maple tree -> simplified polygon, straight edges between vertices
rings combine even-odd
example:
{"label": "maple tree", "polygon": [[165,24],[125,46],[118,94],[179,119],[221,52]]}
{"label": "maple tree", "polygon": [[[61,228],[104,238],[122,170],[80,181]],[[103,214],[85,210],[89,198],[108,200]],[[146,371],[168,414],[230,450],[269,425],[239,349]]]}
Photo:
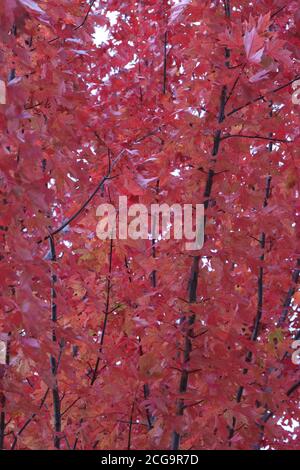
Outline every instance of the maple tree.
{"label": "maple tree", "polygon": [[[299,105],[292,103],[293,85],[300,77],[300,14],[298,0],[245,0],[137,1],[2,0],[0,5],[1,249],[1,344],[5,346],[0,367],[0,449],[299,449],[299,367],[291,361],[292,341],[300,338],[298,281],[300,273],[299,164]],[[96,208],[102,201],[117,204],[119,195],[127,195],[129,203],[203,203],[205,207],[205,245],[199,252],[185,252],[182,240],[98,240]],[[97,26],[108,30],[108,40],[96,45],[94,33]]]}

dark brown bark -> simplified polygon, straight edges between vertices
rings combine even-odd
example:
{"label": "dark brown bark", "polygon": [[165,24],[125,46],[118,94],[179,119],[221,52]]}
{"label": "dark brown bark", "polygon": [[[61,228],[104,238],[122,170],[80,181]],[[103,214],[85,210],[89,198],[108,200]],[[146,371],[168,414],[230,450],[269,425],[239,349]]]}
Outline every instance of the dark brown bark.
{"label": "dark brown bark", "polygon": [[[195,315],[190,315],[187,319],[183,318],[182,327],[185,331],[182,372],[180,377],[179,392],[183,395],[187,390],[188,386],[189,372],[188,367],[192,348],[193,326],[195,322]],[[193,259],[188,286],[188,303],[194,303],[197,301],[197,292],[200,256],[194,256]],[[209,206],[210,198],[213,186],[215,173],[213,168],[210,168],[208,172],[207,178],[203,195],[204,207],[206,210]],[[225,118],[225,108],[227,100],[227,87],[223,86],[221,90],[220,99],[220,104],[218,116],[218,123],[221,124]],[[219,151],[221,140],[221,129],[217,129],[215,133],[212,151],[212,164],[214,164]],[[178,450],[180,446],[180,434],[175,430],[172,435],[171,450]],[[182,416],[185,408],[184,399],[180,398],[177,404],[177,416]],[[225,16],[229,19],[231,13],[229,0],[225,0],[224,4],[225,12]],[[226,66],[229,67],[229,62],[230,52],[227,48],[225,51]]]}

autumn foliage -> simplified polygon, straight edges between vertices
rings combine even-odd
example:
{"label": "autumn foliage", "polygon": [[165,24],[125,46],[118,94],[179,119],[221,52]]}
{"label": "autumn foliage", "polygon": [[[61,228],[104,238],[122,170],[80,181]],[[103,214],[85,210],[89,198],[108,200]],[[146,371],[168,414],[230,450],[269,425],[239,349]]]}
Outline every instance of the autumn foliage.
{"label": "autumn foliage", "polygon": [[[291,361],[293,339],[300,338],[298,281],[300,269],[299,105],[291,100],[300,77],[300,13],[298,0],[240,0],[128,1],[41,0],[2,0],[0,4],[0,92],[1,270],[0,339],[3,350],[0,368],[0,449],[299,449],[299,367]],[[98,240],[96,208],[102,201],[117,204],[119,195],[127,195],[129,203],[205,203],[205,246],[198,252],[186,252],[182,240]],[[107,40],[95,43],[95,27],[107,31]]]}

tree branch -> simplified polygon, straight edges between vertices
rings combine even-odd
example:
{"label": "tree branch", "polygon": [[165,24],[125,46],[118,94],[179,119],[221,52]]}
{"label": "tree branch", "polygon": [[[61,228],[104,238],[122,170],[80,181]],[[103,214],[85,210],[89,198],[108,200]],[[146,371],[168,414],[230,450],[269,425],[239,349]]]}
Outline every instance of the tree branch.
{"label": "tree branch", "polygon": [[83,20],[80,25],[76,26],[74,29],[74,31],[78,30],[80,28],[84,25],[87,20],[92,8],[93,8],[93,6],[96,0],[91,0],[91,1],[86,14]]}
{"label": "tree branch", "polygon": [[[283,308],[278,324],[278,326],[282,326],[285,322],[288,314],[292,299],[296,291],[296,286],[299,280],[300,276],[300,257],[297,261],[297,266],[293,273],[292,278],[292,282],[293,284],[289,289],[283,304]],[[300,330],[299,332],[299,337],[300,335]],[[298,339],[297,336],[296,339]]]}
{"label": "tree branch", "polygon": [[[110,297],[112,284],[111,285],[112,265],[113,243],[113,239],[110,240],[109,263],[109,268],[107,280],[106,299],[105,309],[104,316],[104,320],[100,341],[99,354],[101,354],[103,347],[106,330],[109,312],[110,301]],[[99,365],[100,361],[100,355],[98,355],[95,366],[92,376],[91,382],[91,386],[94,384],[97,378]]]}
{"label": "tree branch", "polygon": [[[183,357],[183,365],[180,378],[179,393],[183,394],[187,392],[189,376],[188,366],[192,349],[193,327],[196,318],[195,314],[191,314],[188,319],[185,333]],[[199,264],[200,256],[194,256],[193,259],[188,286],[188,300],[190,304],[197,302],[197,292],[199,269]],[[208,172],[206,184],[203,195],[205,211],[208,207],[215,173],[212,167]],[[225,84],[221,89],[218,122],[220,124],[225,120],[225,109],[227,97],[227,87]],[[221,129],[217,129],[215,133],[212,152],[212,156],[216,157],[218,153],[221,140]],[[173,431],[171,447],[172,450],[179,450],[180,442],[180,435],[177,431]],[[177,403],[177,416],[183,416],[185,407],[184,399],[180,398]],[[225,10],[225,16],[229,19],[231,15],[230,2],[229,0],[225,0],[224,6]],[[225,65],[229,68],[229,62],[230,52],[226,47],[225,52]],[[185,318],[182,319],[182,324],[186,325]],[[207,218],[205,216],[204,226]]]}
{"label": "tree branch", "polygon": [[129,426],[128,439],[127,450],[131,450],[131,443],[132,435],[133,417],[135,403],[135,399],[134,399],[132,404],[130,418]]}
{"label": "tree branch", "polygon": [[225,104],[227,104],[232,96],[235,89],[237,85],[244,70],[246,63],[242,65],[242,67],[230,91],[227,96]]}
{"label": "tree branch", "polygon": [[62,417],[77,403],[80,399],[80,397],[79,397],[73,401],[61,414],[61,418]]}
{"label": "tree branch", "polygon": [[[28,418],[18,432],[16,436],[15,434],[14,440],[11,447],[11,450],[14,450],[16,446],[18,437],[20,436],[27,427],[37,415],[37,413],[33,413],[30,418]],[[39,406],[39,410],[42,408],[47,398],[50,388],[48,387],[41,401]]]}
{"label": "tree branch", "polygon": [[167,30],[164,35],[164,52],[163,71],[163,94],[167,93],[166,92],[167,80]]}
{"label": "tree branch", "polygon": [[280,8],[272,14],[270,18],[272,19],[284,10],[288,5],[287,3],[285,6],[284,4],[284,6]]}
{"label": "tree branch", "polygon": [[[259,270],[259,274],[257,284],[258,289],[257,308],[257,312],[254,321],[252,329],[251,337],[251,341],[255,342],[257,340],[259,332],[263,310],[264,277],[264,270],[262,266],[260,266]],[[269,175],[266,180],[266,184],[265,195],[263,204],[263,208],[267,207],[269,199],[271,195],[271,183],[272,179]],[[229,430],[228,438],[229,440],[229,448],[231,445],[231,441],[235,434],[236,430],[236,423],[237,421],[234,415],[232,419],[232,424]],[[259,241],[260,247],[263,252],[260,257],[261,264],[264,262],[265,256],[264,249],[265,251],[265,245],[266,237],[263,231]],[[239,386],[236,396],[236,404],[241,402],[244,390],[244,386]],[[246,352],[245,362],[250,363],[252,359],[252,352],[250,351]],[[244,375],[248,373],[248,369],[244,367],[243,372]],[[270,144],[269,151],[272,152],[272,144]],[[271,105],[270,117],[272,115],[272,103]],[[268,140],[272,141],[271,134]]]}
{"label": "tree branch", "polygon": [[[61,404],[59,395],[59,391],[57,379],[57,362],[54,356],[52,355],[50,356],[51,370],[54,381],[54,385],[52,389],[53,406],[54,424],[54,428],[55,432],[54,437],[54,446],[56,449],[60,449],[60,438],[58,435],[61,431]],[[55,285],[57,281],[57,277],[52,269],[52,273],[51,277],[52,281],[51,292],[51,319],[53,323],[53,328],[52,339],[55,344],[57,341],[55,326],[57,322],[57,313],[56,296],[56,292]],[[56,262],[56,257],[55,244],[52,235],[49,239],[50,245],[51,260],[53,263]]]}
{"label": "tree branch", "polygon": [[300,381],[296,382],[287,392],[287,395],[288,397],[296,391],[300,386]]}
{"label": "tree branch", "polygon": [[45,240],[49,239],[60,232],[77,218],[84,210],[102,187],[105,181],[109,179],[109,176],[104,176],[96,187],[92,193],[79,209],[68,219],[59,227],[48,235],[43,238],[43,240],[39,240],[38,243],[40,243]]}
{"label": "tree branch", "polygon": [[[0,450],[4,450],[4,446],[5,430],[7,424],[6,421],[6,415],[5,410],[6,398],[4,394],[3,395],[1,399],[1,406],[2,408],[0,416]],[[6,346],[5,365],[9,367],[10,359],[10,352],[9,354],[10,346],[10,332],[8,335]]]}

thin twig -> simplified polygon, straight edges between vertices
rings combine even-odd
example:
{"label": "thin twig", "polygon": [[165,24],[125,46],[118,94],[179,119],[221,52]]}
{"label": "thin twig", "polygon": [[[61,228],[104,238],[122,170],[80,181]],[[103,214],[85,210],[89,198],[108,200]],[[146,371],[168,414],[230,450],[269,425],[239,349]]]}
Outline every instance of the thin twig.
{"label": "thin twig", "polygon": [[107,325],[109,313],[110,301],[110,297],[112,285],[111,279],[112,275],[112,266],[113,244],[113,239],[110,240],[109,263],[109,267],[107,279],[106,298],[104,317],[104,321],[100,341],[99,354],[96,361],[91,380],[91,385],[93,385],[97,378],[100,361],[100,355],[102,352],[105,336]]}
{"label": "thin twig", "polygon": [[297,390],[300,386],[300,381],[296,382],[287,392],[287,395],[288,397]]}
{"label": "thin twig", "polygon": [[78,30],[80,28],[84,25],[87,20],[91,10],[96,0],[91,0],[90,4],[89,5],[88,9],[84,18],[80,24],[74,28],[74,31]]}
{"label": "thin twig", "polygon": [[262,100],[266,100],[266,95],[273,93],[276,93],[281,90],[287,87],[296,81],[300,79],[300,75],[297,75],[295,78],[284,84],[278,87],[268,91],[265,95],[260,95],[254,99],[249,101],[246,103],[238,107],[231,110],[226,116],[228,117],[245,108],[257,102]]}
{"label": "thin twig", "polygon": [[62,417],[77,403],[80,399],[80,397],[79,397],[73,401],[61,414],[61,418]]}
{"label": "thin twig", "polygon": [[[179,393],[182,394],[186,393],[188,388],[189,373],[188,366],[190,359],[190,355],[192,350],[193,327],[196,317],[194,313],[188,317],[187,322],[184,316],[182,323],[186,329],[185,333],[183,357],[183,366],[180,376]],[[197,292],[200,256],[198,255],[193,257],[192,265],[190,275],[188,286],[188,300],[190,304],[197,302]],[[204,203],[204,208],[208,209],[215,173],[213,167],[208,172],[206,184],[203,195]],[[218,124],[221,124],[225,118],[225,109],[227,97],[227,87],[225,84],[221,90],[218,120]],[[221,140],[221,129],[217,129],[215,133],[212,152],[212,156],[216,157],[218,153]],[[179,432],[173,430],[171,448],[173,450],[179,450],[181,437]],[[184,399],[180,398],[177,403],[177,416],[183,416],[185,407]],[[224,4],[226,17],[230,18],[231,14],[230,1],[226,0]],[[226,48],[225,51],[225,64],[228,69],[229,66],[230,51]],[[205,216],[204,226],[206,222],[206,218]]]}
{"label": "thin twig", "polygon": [[296,287],[300,277],[300,258],[298,259],[297,260],[297,264],[296,269],[294,269],[292,276],[292,285],[287,292],[285,300],[284,300],[282,312],[277,326],[281,326],[285,323],[293,297],[296,291],[297,287]]}
{"label": "thin twig", "polygon": [[[251,341],[255,342],[257,340],[259,333],[263,311],[264,291],[264,270],[263,265],[265,258],[266,237],[265,232],[262,232],[259,242],[260,248],[262,251],[260,258],[260,265],[257,286],[258,290],[257,299],[257,310],[252,329],[251,337]],[[271,184],[272,178],[269,174],[266,179],[265,197],[263,203],[263,208],[267,208],[269,199],[271,196]],[[229,429],[229,446],[231,446],[231,441],[236,432],[235,425],[236,427],[236,417],[233,415],[232,421],[232,425]],[[239,403],[241,402],[244,390],[244,386],[239,386],[236,397],[236,402]],[[246,352],[245,362],[250,363],[252,359],[252,351]],[[272,138],[272,133],[269,134],[269,152],[271,153],[273,149]],[[270,100],[270,110],[269,115],[271,119],[273,115],[273,102]],[[264,425],[260,425],[260,442],[264,432]],[[243,374],[247,374],[249,369],[245,368],[243,370]]]}
{"label": "thin twig", "polygon": [[76,219],[84,210],[102,187],[105,181],[109,179],[109,176],[104,176],[96,187],[92,193],[79,209],[68,219],[59,227],[55,230],[50,233],[49,235],[45,236],[43,240],[39,240],[38,243],[40,243],[59,233],[66,227]]}
{"label": "thin twig", "polygon": [[243,65],[232,87],[227,96],[225,104],[227,104],[232,96],[235,89],[239,81],[244,69],[246,64],[243,64]]}
{"label": "thin twig", "polygon": [[[45,241],[59,233],[76,219],[81,214],[103,186],[106,181],[112,179],[111,174],[115,166],[118,162],[126,150],[127,149],[122,149],[110,165],[110,172],[103,177],[101,179],[98,184],[94,190],[88,198],[76,212],[56,229],[50,233],[42,239],[38,240],[38,245],[44,241]],[[141,137],[133,141],[132,144],[138,143],[150,136],[154,135],[159,129],[155,129],[154,131],[149,132]]]}
{"label": "thin twig", "polygon": [[[11,450],[14,450],[16,446],[18,437],[20,436],[27,427],[33,420],[36,417],[37,413],[33,413],[30,418],[28,418],[15,436],[11,448]],[[42,408],[47,398],[50,388],[48,387],[44,395],[41,400],[39,407],[39,411]]]}
{"label": "thin twig", "polygon": [[288,5],[287,3],[285,6],[284,4],[284,6],[280,8],[272,14],[270,18],[272,19],[284,10]]}
{"label": "thin twig", "polygon": [[[2,408],[0,416],[0,450],[4,450],[5,431],[6,425],[7,427],[8,422],[6,422],[6,416],[5,409],[6,399],[5,395],[3,395],[1,401],[1,406]],[[10,339],[11,333],[9,333],[8,336],[6,343],[5,366],[9,366],[10,362]]]}

